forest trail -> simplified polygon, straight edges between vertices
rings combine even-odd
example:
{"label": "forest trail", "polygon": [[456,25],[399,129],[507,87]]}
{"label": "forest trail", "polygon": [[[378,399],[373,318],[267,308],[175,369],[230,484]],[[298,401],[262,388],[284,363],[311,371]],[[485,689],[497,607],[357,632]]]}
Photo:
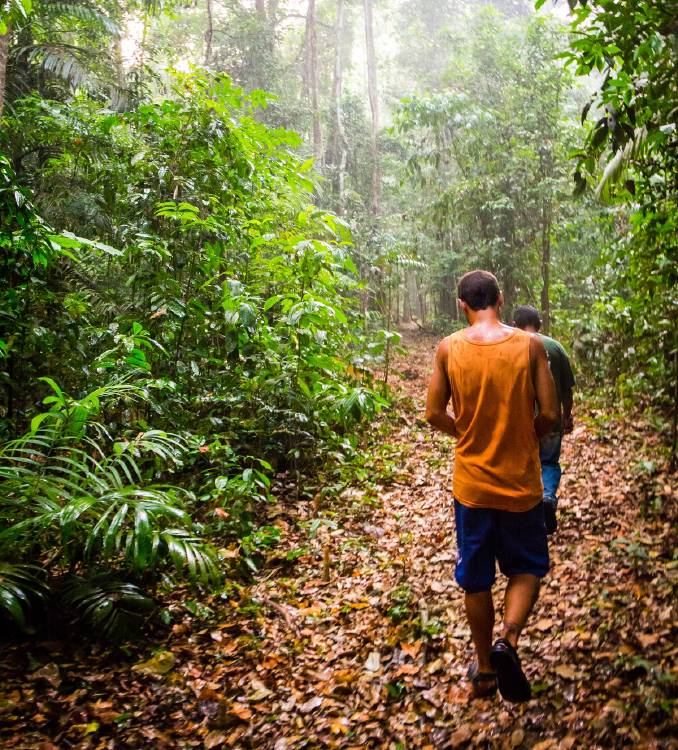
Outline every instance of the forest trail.
{"label": "forest trail", "polygon": [[[409,353],[398,358],[395,379],[405,396],[374,433],[364,480],[343,494],[343,509],[281,499],[270,511],[270,521],[284,530],[284,541],[253,586],[207,602],[212,610],[176,621],[164,644],[141,644],[124,659],[82,646],[47,641],[0,653],[0,666],[9,679],[0,689],[0,746],[10,748],[228,747],[241,748],[438,748],[473,747],[554,749],[630,747],[678,748],[675,732],[676,627],[675,496],[667,476],[654,477],[664,495],[664,509],[650,511],[637,480],[640,443],[658,441],[649,428],[630,433],[628,426],[577,410],[575,432],[565,440],[559,528],[551,547],[552,569],[523,638],[521,652],[536,698],[516,707],[497,699],[469,702],[465,672],[472,655],[460,592],[454,582],[455,547],[451,485],[452,442],[433,434],[422,418],[423,400],[435,348],[434,338],[411,334],[404,339]],[[309,539],[315,516],[335,522],[336,528],[322,523]],[[303,550],[294,564],[286,563],[285,552]]]}

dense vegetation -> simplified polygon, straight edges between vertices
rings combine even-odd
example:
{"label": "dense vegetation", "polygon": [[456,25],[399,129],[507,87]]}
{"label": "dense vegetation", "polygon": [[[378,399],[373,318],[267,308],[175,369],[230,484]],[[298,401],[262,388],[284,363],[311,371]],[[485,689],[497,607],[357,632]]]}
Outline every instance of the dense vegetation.
{"label": "dense vegetation", "polygon": [[[0,440],[0,611],[24,629],[56,601],[93,628],[118,638],[147,616],[156,586],[186,578],[195,585],[222,585],[224,577],[256,571],[259,551],[276,543],[280,530],[258,524],[257,508],[270,499],[274,476],[292,476],[300,502],[320,492],[339,494],[341,482],[323,488],[323,479],[359,457],[361,423],[387,404],[388,392],[375,382],[377,370],[386,380],[401,321],[439,332],[460,325],[453,293],[459,275],[479,265],[497,272],[506,293],[508,320],[515,304],[534,303],[542,310],[546,327],[573,348],[581,381],[603,398],[653,410],[670,452],[675,450],[678,377],[677,217],[677,3],[570,1],[569,27],[525,3],[399,2],[308,2],[302,18],[284,2],[216,3],[187,7],[155,4],[8,0],[0,15]],[[365,24],[366,78],[357,60]]]}
{"label": "dense vegetation", "polygon": [[[28,431],[5,446],[2,457],[4,557],[18,563],[30,548],[38,561],[48,556],[51,573],[64,567],[97,575],[103,567],[145,579],[168,568],[206,584],[220,579],[217,553],[203,538],[237,539],[250,566],[258,543],[272,540],[253,529],[255,504],[267,500],[273,471],[302,471],[317,455],[353,453],[357,442],[349,431],[356,420],[380,406],[382,400],[358,378],[372,355],[356,315],[358,274],[347,250],[351,233],[340,219],[311,205],[311,165],[292,154],[299,138],[285,130],[269,128],[255,117],[258,106],[266,105],[265,94],[244,95],[226,76],[177,76],[172,98],[145,104],[123,114],[102,109],[90,96],[77,95],[66,103],[25,96],[6,116],[9,149],[19,156],[3,162],[6,212],[3,342],[6,366],[3,423],[6,438]],[[6,607],[21,624],[25,600],[16,576],[30,574],[25,568],[7,568]],[[31,196],[20,184],[20,170],[30,169]],[[41,594],[37,580],[29,593]],[[44,203],[40,217],[33,201]],[[180,480],[183,489],[166,485]]]}

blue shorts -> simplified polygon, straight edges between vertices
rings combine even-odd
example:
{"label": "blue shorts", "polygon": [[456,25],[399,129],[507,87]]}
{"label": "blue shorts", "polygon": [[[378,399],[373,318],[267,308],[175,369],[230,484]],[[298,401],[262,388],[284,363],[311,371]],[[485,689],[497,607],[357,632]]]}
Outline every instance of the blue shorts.
{"label": "blue shorts", "polygon": [[509,576],[524,573],[532,574],[540,578],[546,575],[549,569],[549,557],[542,501],[526,512],[512,512],[493,509],[471,508],[463,505],[454,499],[457,543],[456,581],[468,594],[490,590],[496,578],[496,561],[503,575]]}

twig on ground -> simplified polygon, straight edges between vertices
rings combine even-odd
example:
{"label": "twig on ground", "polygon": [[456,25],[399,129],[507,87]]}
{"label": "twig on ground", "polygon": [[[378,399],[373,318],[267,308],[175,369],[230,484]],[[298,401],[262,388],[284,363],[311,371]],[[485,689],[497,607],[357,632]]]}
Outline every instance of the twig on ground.
{"label": "twig on ground", "polygon": [[299,637],[299,626],[292,618],[289,605],[284,605],[274,601],[266,597],[258,595],[258,598],[261,603],[279,615],[285,622],[289,630],[293,631]]}

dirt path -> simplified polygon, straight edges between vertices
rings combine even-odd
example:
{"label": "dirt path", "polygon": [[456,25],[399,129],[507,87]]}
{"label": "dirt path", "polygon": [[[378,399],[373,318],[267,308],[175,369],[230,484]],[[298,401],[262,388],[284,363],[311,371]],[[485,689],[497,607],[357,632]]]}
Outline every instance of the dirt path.
{"label": "dirt path", "polygon": [[34,644],[29,670],[23,654],[9,653],[9,680],[0,700],[0,718],[10,719],[0,737],[2,747],[59,748],[177,747],[294,748],[425,748],[472,747],[553,749],[558,748],[674,748],[676,722],[676,596],[678,565],[673,559],[676,498],[670,478],[649,470],[645,489],[660,493],[655,510],[648,507],[638,480],[639,447],[658,440],[649,430],[629,434],[627,426],[590,416],[566,441],[559,530],[551,549],[553,568],[523,639],[522,655],[536,698],[518,707],[497,700],[469,702],[464,674],[472,654],[459,591],[454,582],[455,545],[451,493],[451,441],[433,434],[420,416],[435,345],[433,339],[418,337],[408,340],[409,354],[398,362],[401,387],[412,398],[385,419],[366,452],[364,476],[342,495],[341,508],[317,501],[280,503],[271,510],[271,521],[285,531],[285,543],[255,586],[209,602],[211,610],[177,621],[163,648],[173,654],[173,668],[164,674],[140,673],[131,666],[153,650],[143,646],[126,661],[60,644]]}

